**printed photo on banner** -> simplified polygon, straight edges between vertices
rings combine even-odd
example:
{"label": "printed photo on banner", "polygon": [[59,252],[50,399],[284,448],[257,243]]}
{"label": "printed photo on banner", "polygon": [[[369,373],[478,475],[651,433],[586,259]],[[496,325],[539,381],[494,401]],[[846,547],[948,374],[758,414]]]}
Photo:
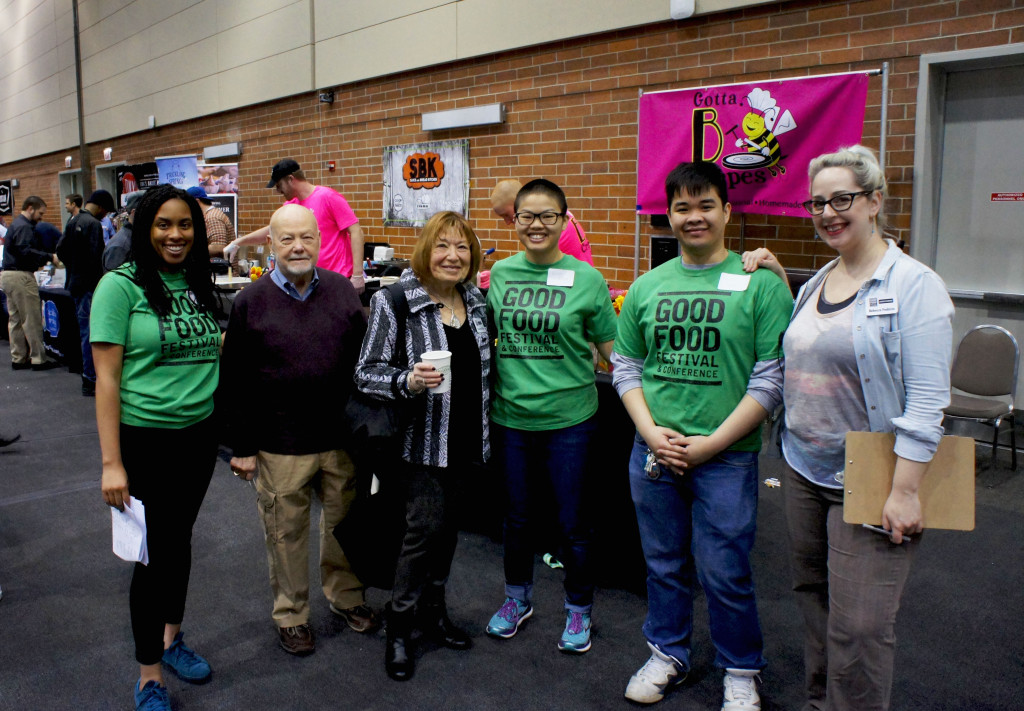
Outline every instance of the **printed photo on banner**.
{"label": "printed photo on banner", "polygon": [[869,75],[857,73],[796,79],[757,82],[644,94],[640,99],[639,116],[637,211],[646,215],[666,212],[664,178],[679,162],[704,161],[718,163],[728,180],[729,200],[735,213],[805,216],[801,204],[807,194],[807,166],[815,156],[861,142]]}
{"label": "printed photo on banner", "polygon": [[203,188],[208,195],[238,193],[238,183],[239,169],[237,163],[213,164],[198,163],[197,167],[198,175],[198,185]]}
{"label": "printed photo on banner", "polygon": [[383,152],[384,186],[383,216],[385,225],[423,226],[434,213],[446,210],[454,211],[464,216],[468,214],[469,183],[468,166],[469,140],[460,140],[419,143],[385,147]]}

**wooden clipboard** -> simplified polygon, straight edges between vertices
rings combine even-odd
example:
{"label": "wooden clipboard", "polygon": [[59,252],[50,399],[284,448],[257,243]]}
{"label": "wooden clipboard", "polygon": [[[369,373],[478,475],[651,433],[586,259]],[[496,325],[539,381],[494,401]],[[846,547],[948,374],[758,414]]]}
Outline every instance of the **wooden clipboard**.
{"label": "wooden clipboard", "polygon": [[[943,436],[934,457],[929,464],[919,490],[925,528],[973,531],[975,525],[975,442],[971,437]],[[844,479],[844,521],[848,523],[880,525],[882,510],[891,490],[896,460],[894,450],[895,437],[893,433],[849,432],[846,437],[846,459]]]}

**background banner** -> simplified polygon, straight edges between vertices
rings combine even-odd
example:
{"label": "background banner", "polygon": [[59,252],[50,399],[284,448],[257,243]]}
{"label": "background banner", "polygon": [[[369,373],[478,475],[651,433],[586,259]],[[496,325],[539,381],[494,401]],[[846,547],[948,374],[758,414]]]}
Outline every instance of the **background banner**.
{"label": "background banner", "polygon": [[155,161],[137,164],[120,166],[116,171],[115,196],[116,204],[120,207],[124,207],[126,198],[129,193],[139,190],[146,190],[160,183],[158,170]]}
{"label": "background banner", "polygon": [[195,156],[179,156],[177,157],[157,158],[156,162],[158,170],[160,184],[167,183],[184,190],[198,185],[199,175],[197,165],[197,160]]}
{"label": "background banner", "polygon": [[429,142],[383,147],[384,193],[383,217],[385,225],[423,226],[428,218],[439,211],[448,210],[456,212],[464,216],[468,214],[469,182],[469,139]]}
{"label": "background banner", "polygon": [[729,199],[734,212],[780,215],[805,215],[800,203],[808,198],[807,167],[815,156],[861,142],[869,75],[858,73],[786,80],[766,81],[645,94],[640,97],[639,118],[637,211],[644,214],[664,213],[667,209],[664,186],[665,177],[679,162],[703,160],[720,164],[728,181]]}
{"label": "background banner", "polygon": [[0,181],[0,216],[13,216],[13,192],[10,180]]}

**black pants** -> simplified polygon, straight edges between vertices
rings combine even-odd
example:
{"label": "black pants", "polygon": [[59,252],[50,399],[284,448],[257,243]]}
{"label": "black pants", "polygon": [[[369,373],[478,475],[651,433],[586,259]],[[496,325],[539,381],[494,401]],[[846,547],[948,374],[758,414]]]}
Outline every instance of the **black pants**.
{"label": "black pants", "polygon": [[439,603],[444,600],[444,589],[449,576],[457,542],[457,491],[462,477],[468,467],[455,465],[451,467],[439,468],[405,464],[393,482],[405,502],[406,530],[398,560],[392,594],[392,609],[397,613],[412,612],[421,601],[426,604]]}
{"label": "black pants", "polygon": [[120,428],[122,460],[128,475],[130,494],[145,504],[149,566],[136,563],[131,584],[130,607],[137,662],[145,666],[160,663],[163,653],[163,633],[165,624],[180,624],[183,617],[191,564],[191,543],[192,529],[211,479],[217,452],[217,434],[211,417],[199,423],[182,429],[145,428],[122,424]]}

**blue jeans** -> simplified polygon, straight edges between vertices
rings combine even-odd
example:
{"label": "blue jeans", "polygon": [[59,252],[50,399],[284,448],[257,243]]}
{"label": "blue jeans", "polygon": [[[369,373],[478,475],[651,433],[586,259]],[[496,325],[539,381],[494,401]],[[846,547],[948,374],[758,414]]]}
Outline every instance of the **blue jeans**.
{"label": "blue jeans", "polygon": [[74,299],[81,340],[82,364],[82,379],[92,383],[96,383],[96,376],[89,337],[90,332],[89,325],[93,292],[88,292],[83,295]]}
{"label": "blue jeans", "polygon": [[711,637],[717,651],[715,663],[719,668],[762,669],[765,665],[762,635],[758,618],[749,555],[755,538],[757,502],[757,452],[725,451],[682,476],[656,468],[650,475],[643,470],[648,447],[637,435],[629,465],[630,486],[636,510],[642,546],[648,569],[648,612],[643,629],[646,638],[662,652],[675,658],[683,670],[689,671],[694,579],[695,574],[704,590],[708,606]]}
{"label": "blue jeans", "polygon": [[504,527],[505,596],[527,601],[531,599],[533,581],[534,549],[529,522],[531,506],[535,507],[537,496],[550,490],[554,497],[557,510],[561,547],[559,555],[565,569],[565,606],[567,610],[590,613],[593,604],[594,578],[590,551],[593,535],[588,487],[591,474],[588,462],[591,442],[596,431],[596,421],[593,417],[581,424],[555,430],[531,431],[508,428],[494,424],[491,431],[498,463],[502,465],[508,501]]}

